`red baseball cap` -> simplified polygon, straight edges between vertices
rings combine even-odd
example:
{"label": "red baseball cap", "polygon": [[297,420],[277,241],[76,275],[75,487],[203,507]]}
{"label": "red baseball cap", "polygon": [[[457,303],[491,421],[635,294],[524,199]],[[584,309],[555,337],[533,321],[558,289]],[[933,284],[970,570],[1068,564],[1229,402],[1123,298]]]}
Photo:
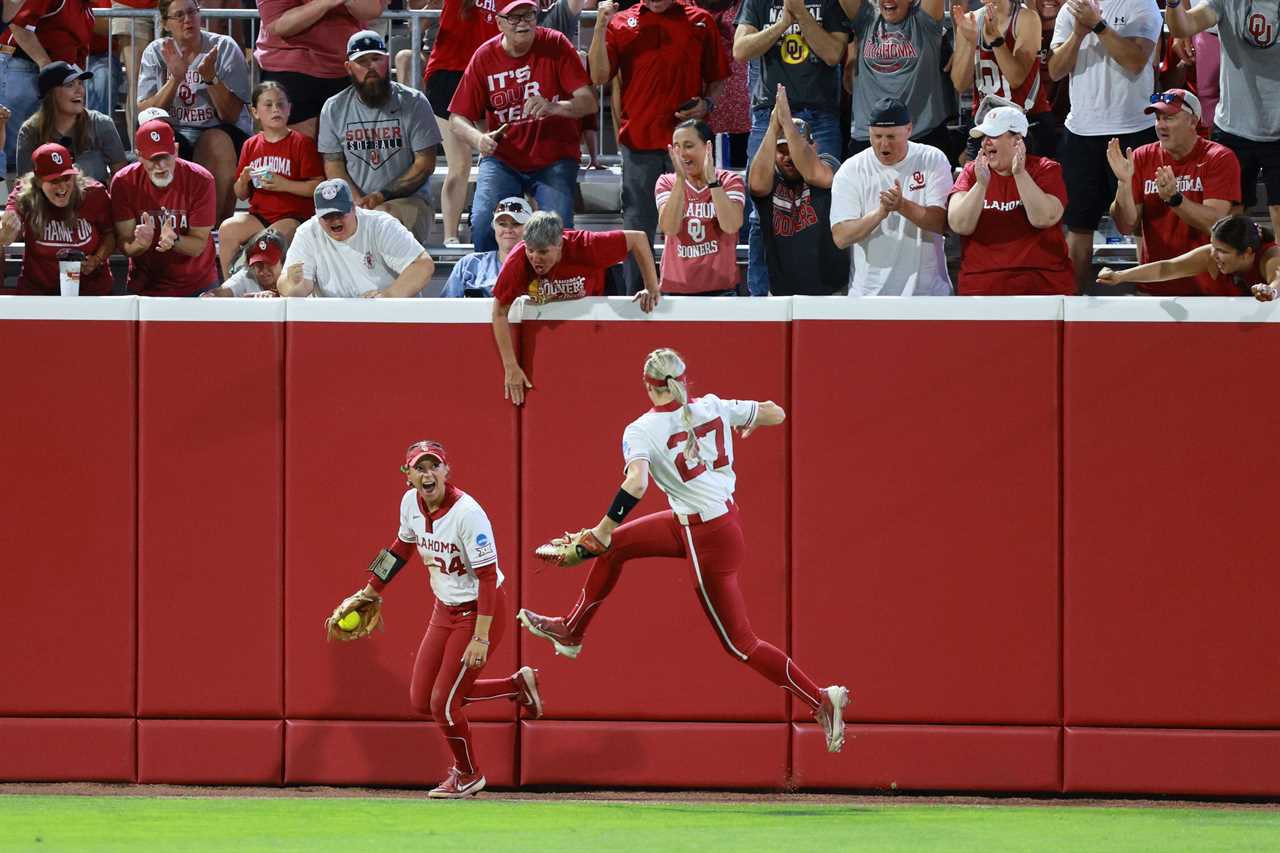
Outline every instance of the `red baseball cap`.
{"label": "red baseball cap", "polygon": [[74,164],[74,158],[67,148],[57,143],[45,143],[35,150],[32,157],[34,175],[43,180],[51,180],[79,173]]}
{"label": "red baseball cap", "polygon": [[283,256],[283,252],[280,246],[276,241],[265,238],[259,238],[253,245],[247,255],[247,263],[251,265],[260,262],[271,264],[279,263]]}
{"label": "red baseball cap", "polygon": [[161,155],[175,155],[175,138],[172,126],[166,121],[156,119],[142,124],[138,129],[135,135],[135,148],[139,156],[146,159],[152,159]]}
{"label": "red baseball cap", "polygon": [[410,445],[405,454],[405,465],[406,469],[412,469],[423,456],[433,456],[442,464],[447,464],[446,451],[442,444],[431,440],[422,440]]}
{"label": "red baseball cap", "polygon": [[531,7],[536,11],[538,8],[538,3],[533,0],[512,0],[499,9],[499,15],[503,16],[507,16],[517,9],[523,6],[527,6]]}

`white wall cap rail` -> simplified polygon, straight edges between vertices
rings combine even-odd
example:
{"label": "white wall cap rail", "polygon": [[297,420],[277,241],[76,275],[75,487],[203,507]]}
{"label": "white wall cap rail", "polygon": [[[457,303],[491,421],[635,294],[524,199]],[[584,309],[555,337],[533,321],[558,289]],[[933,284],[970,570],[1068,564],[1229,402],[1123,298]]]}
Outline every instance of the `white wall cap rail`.
{"label": "white wall cap rail", "polygon": [[80,320],[133,321],[138,319],[140,297],[132,296],[90,297],[30,296],[5,295],[0,297],[0,320]]}
{"label": "white wall cap rail", "polygon": [[865,297],[797,296],[793,298],[792,320],[896,320],[1029,321],[1060,321],[1063,316],[1063,296],[1017,296],[965,297],[943,296]]}
{"label": "white wall cap rail", "polygon": [[1118,297],[1073,297],[1067,300],[1065,318],[1066,322],[1175,323],[1227,323],[1231,324],[1280,323],[1280,302],[1261,303],[1250,297]]}
{"label": "white wall cap rail", "polygon": [[276,298],[193,298],[162,297],[158,298],[141,298],[139,308],[138,319],[145,322],[178,322],[283,323],[286,318],[286,307],[283,300]]}
{"label": "white wall cap rail", "polygon": [[289,322],[336,323],[485,324],[491,323],[492,299],[466,299],[418,298],[397,298],[290,298],[282,301],[287,305],[286,317]]}
{"label": "white wall cap rail", "polygon": [[536,304],[526,300],[518,312],[524,321],[640,321],[647,320],[673,322],[788,322],[791,318],[791,297],[754,298],[670,296],[664,295],[656,309],[647,315],[631,297],[600,297]]}

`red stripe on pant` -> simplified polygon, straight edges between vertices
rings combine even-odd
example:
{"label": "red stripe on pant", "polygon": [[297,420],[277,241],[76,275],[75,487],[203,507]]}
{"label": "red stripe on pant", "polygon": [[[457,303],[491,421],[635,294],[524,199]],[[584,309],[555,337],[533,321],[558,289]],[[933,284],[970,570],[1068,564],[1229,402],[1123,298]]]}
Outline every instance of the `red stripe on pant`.
{"label": "red stripe on pant", "polygon": [[[473,606],[459,613],[437,602],[415,660],[410,686],[410,702],[420,713],[431,716],[440,728],[455,758],[456,765],[463,774],[478,773],[478,765],[471,742],[469,724],[461,707],[470,702],[499,698],[515,698],[518,694],[513,678],[478,679],[483,669],[469,669],[462,664],[464,653],[475,631],[476,610]],[[494,612],[489,634],[489,660],[506,634],[507,605],[504,587],[497,587],[494,598]]]}
{"label": "red stripe on pant", "polygon": [[649,514],[619,526],[614,532],[609,552],[593,561],[581,595],[565,622],[570,631],[581,637],[618,581],[626,561],[648,557],[682,557],[688,560],[702,607],[725,650],[778,686],[789,691],[815,709],[821,701],[818,687],[784,652],[757,637],[750,624],[747,608],[738,580],[738,570],[745,553],[745,541],[736,505],[728,513],[707,523],[684,527],[670,511]]}

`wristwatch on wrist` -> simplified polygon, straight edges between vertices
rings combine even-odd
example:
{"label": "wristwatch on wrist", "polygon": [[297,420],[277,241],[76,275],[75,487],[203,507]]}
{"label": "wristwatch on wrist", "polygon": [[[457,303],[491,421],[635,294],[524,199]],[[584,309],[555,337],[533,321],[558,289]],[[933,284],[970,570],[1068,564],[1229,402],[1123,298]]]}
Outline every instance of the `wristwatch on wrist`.
{"label": "wristwatch on wrist", "polygon": [[1098,23],[1090,30],[1095,34],[1100,34],[1109,27],[1108,26],[1105,20],[1100,19]]}
{"label": "wristwatch on wrist", "polygon": [[722,187],[721,181],[717,178],[707,183],[708,189],[718,188]]}
{"label": "wristwatch on wrist", "polygon": [[988,43],[988,46],[993,49],[1000,47],[1004,45],[1006,41],[1003,35],[1002,35]]}
{"label": "wristwatch on wrist", "polygon": [[219,78],[216,74],[210,79],[204,81],[202,77],[202,82],[207,86],[214,86],[219,82]]}
{"label": "wristwatch on wrist", "polygon": [[705,103],[706,111],[709,115],[714,109],[715,99],[709,96],[703,96],[702,99]]}
{"label": "wristwatch on wrist", "polygon": [[1184,200],[1184,197],[1181,192],[1175,191],[1166,202],[1169,207],[1176,208],[1182,204]]}

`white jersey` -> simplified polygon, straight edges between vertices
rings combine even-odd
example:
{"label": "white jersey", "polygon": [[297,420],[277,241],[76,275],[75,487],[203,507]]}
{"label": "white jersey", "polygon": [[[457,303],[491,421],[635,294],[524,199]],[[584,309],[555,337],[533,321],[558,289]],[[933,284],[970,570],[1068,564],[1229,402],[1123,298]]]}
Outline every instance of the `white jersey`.
{"label": "white jersey", "polygon": [[624,467],[634,460],[642,459],[648,461],[652,478],[667,496],[672,510],[679,514],[698,514],[722,507],[733,498],[736,478],[733,468],[733,427],[746,427],[755,421],[759,404],[755,401],[723,400],[713,395],[706,395],[692,400],[690,407],[700,460],[695,464],[685,458],[684,447],[688,435],[678,403],[652,409],[628,425],[623,436]]}
{"label": "white jersey", "polygon": [[431,587],[436,598],[444,604],[457,605],[476,600],[479,594],[479,580],[475,573],[476,567],[495,566],[498,587],[502,585],[504,577],[497,565],[496,547],[490,521],[476,500],[464,492],[450,488],[441,514],[428,522],[414,490],[407,490],[401,501],[399,537],[402,541],[415,544],[429,571]]}

